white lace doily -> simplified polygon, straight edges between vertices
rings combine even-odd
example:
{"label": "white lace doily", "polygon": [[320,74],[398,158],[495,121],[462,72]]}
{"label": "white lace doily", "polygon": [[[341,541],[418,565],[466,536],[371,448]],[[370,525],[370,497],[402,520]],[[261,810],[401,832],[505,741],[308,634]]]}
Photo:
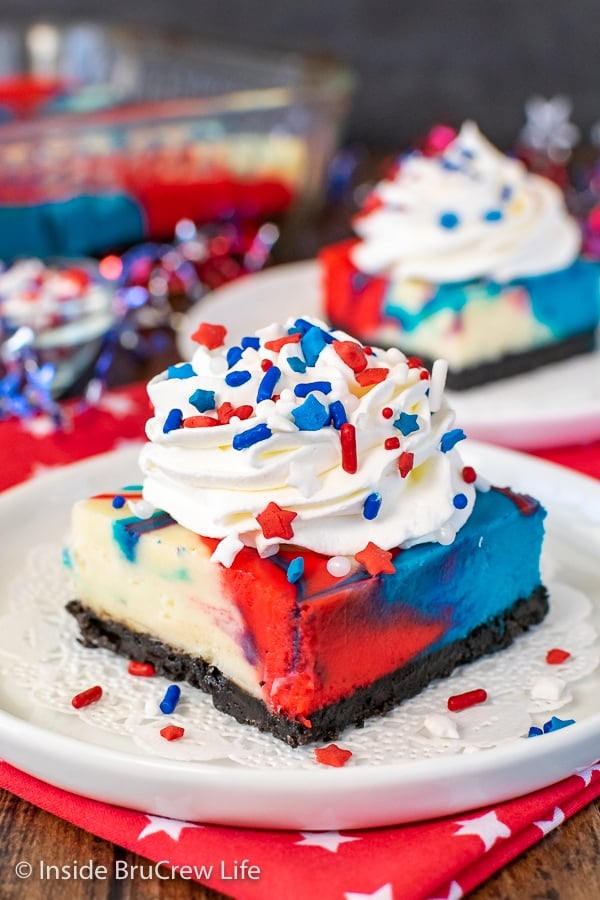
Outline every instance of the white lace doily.
{"label": "white lace doily", "polygon": [[[27,694],[29,706],[52,718],[52,729],[78,736],[78,727],[86,739],[102,744],[107,732],[126,738],[132,751],[174,760],[223,761],[247,767],[299,768],[315,766],[313,746],[292,749],[275,738],[238,723],[214,709],[210,697],[184,683],[176,713],[166,716],[157,708],[169,683],[165,678],[134,677],[127,673],[127,661],[104,650],[86,648],[77,643],[78,626],[63,606],[72,597],[58,546],[45,544],[32,550],[19,577],[10,586],[7,610],[0,618],[0,673]],[[348,728],[336,743],[352,751],[352,764],[369,766],[469,752],[502,745],[526,736],[531,724],[540,725],[560,709],[560,717],[568,720],[573,684],[594,672],[600,659],[598,636],[590,620],[591,602],[575,588],[550,580],[551,612],[543,623],[518,639],[512,647],[456,671],[450,678],[436,683],[386,716],[369,719],[363,728]],[[457,713],[447,712],[447,697],[481,687],[489,693],[487,702]],[[79,710],[73,708],[70,701],[76,693],[97,683],[104,689],[101,701]],[[186,728],[183,740],[168,742],[158,734],[166,724],[177,724]],[[561,665],[547,665],[546,652],[555,647],[566,649],[572,655]],[[458,736],[442,737],[449,727]],[[556,699],[534,699],[539,693]]]}

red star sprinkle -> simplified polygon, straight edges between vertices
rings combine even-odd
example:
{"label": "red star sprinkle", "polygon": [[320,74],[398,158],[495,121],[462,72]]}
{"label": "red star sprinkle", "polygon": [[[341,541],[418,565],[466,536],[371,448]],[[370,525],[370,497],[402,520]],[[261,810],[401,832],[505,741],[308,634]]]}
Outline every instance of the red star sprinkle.
{"label": "red star sprinkle", "polygon": [[558,648],[553,648],[547,652],[546,656],[546,660],[547,664],[553,665],[557,665],[562,663],[568,659],[571,655],[569,652]]}
{"label": "red star sprinkle", "polygon": [[210,351],[223,345],[227,331],[223,325],[203,322],[191,336],[191,339],[198,344],[206,346]]}
{"label": "red star sprinkle", "polygon": [[409,474],[413,467],[414,461],[414,454],[410,452],[402,452],[398,459],[398,467],[401,477],[404,478]]}
{"label": "red star sprinkle", "polygon": [[285,510],[278,506],[275,502],[271,501],[262,512],[257,515],[256,518],[266,539],[273,538],[281,538],[285,540],[290,540],[294,534],[291,523],[295,518],[297,513],[290,510]]}
{"label": "red star sprinkle", "polygon": [[356,374],[365,370],[368,363],[363,350],[360,345],[352,341],[334,341],[332,346],[338,355],[347,366]]}
{"label": "red star sprinkle", "polygon": [[253,412],[253,407],[250,405],[243,405],[236,408],[228,401],[224,401],[217,409],[217,417],[220,424],[228,424],[232,417],[236,417],[242,420],[249,418]]}
{"label": "red star sprinkle", "polygon": [[217,419],[209,416],[198,415],[189,417],[183,420],[183,427],[188,428],[208,427],[217,425],[219,423]]}
{"label": "red star sprinkle", "polygon": [[342,767],[351,758],[352,754],[351,750],[343,749],[333,743],[323,748],[315,748],[314,753],[318,763],[334,767]]}
{"label": "red star sprinkle", "polygon": [[364,387],[380,383],[384,381],[389,373],[389,369],[381,367],[383,368],[369,368],[355,376],[357,382]]}
{"label": "red star sprinkle", "polygon": [[358,563],[364,566],[369,574],[373,576],[384,573],[391,574],[395,574],[395,568],[392,562],[392,553],[381,548],[370,541],[363,550],[355,554],[354,557]]}
{"label": "red star sprinkle", "polygon": [[174,725],[168,725],[160,730],[160,734],[164,739],[168,741],[172,741],[180,739],[184,736],[185,731],[183,727],[178,726]]}
{"label": "red star sprinkle", "polygon": [[298,343],[301,339],[302,335],[298,332],[290,335],[286,335],[280,338],[271,340],[265,342],[264,347],[266,349],[275,352],[279,352],[284,345],[291,343]]}

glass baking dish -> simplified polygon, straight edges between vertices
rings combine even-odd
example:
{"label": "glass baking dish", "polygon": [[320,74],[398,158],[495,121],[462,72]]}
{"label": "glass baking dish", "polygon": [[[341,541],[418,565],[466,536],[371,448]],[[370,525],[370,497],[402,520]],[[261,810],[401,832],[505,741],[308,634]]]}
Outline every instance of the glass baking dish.
{"label": "glass baking dish", "polygon": [[177,222],[183,218],[204,222],[278,219],[315,205],[351,99],[353,77],[345,66],[298,55],[261,53],[206,44],[188,37],[136,32],[127,28],[84,22],[57,23],[40,22],[27,25],[0,25],[0,258],[9,261],[17,257],[98,255],[146,240],[171,239]]}

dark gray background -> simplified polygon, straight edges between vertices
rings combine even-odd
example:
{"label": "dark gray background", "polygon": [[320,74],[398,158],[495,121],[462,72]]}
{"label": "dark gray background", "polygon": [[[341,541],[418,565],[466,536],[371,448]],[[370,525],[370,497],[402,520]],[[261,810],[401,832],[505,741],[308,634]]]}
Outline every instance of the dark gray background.
{"label": "dark gray background", "polygon": [[85,18],[131,22],[185,29],[205,38],[257,46],[304,50],[338,57],[353,66],[360,80],[347,133],[350,138],[390,147],[406,143],[440,120],[456,125],[466,117],[475,118],[489,137],[501,144],[511,144],[523,123],[523,105],[528,96],[567,93],[574,102],[573,119],[587,137],[591,126],[600,119],[600,0],[372,0],[191,0],[0,0],[0,16],[20,19],[63,14]]}

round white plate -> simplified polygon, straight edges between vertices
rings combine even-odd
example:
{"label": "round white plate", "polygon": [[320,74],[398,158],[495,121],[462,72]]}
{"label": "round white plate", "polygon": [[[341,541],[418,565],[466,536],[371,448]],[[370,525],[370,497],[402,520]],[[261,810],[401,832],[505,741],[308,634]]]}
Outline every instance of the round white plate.
{"label": "round white plate", "polygon": [[[457,421],[472,438],[518,449],[530,449],[571,444],[600,438],[600,349],[518,376],[468,390],[447,393],[457,413]],[[220,322],[228,327],[228,337],[235,341],[263,326],[292,316],[309,315],[325,318],[320,305],[319,272],[315,260],[278,267],[244,277],[215,291],[204,299],[184,318],[178,331],[178,348],[185,359],[191,359],[195,346],[189,337],[201,321]]]}
{"label": "round white plate", "polygon": [[[80,795],[153,814],[191,820],[243,826],[321,830],[380,826],[446,815],[497,802],[547,786],[596,761],[600,746],[600,674],[598,670],[576,683],[573,699],[559,716],[577,719],[573,726],[533,739],[520,739],[475,753],[375,766],[366,761],[340,769],[317,766],[302,769],[241,767],[229,762],[180,762],[149,756],[124,739],[84,723],[78,716],[47,716],[31,693],[20,690],[16,679],[5,679],[0,686],[0,758],[47,782]],[[565,583],[583,591],[592,601],[595,626],[600,626],[600,483],[562,468],[506,450],[472,443],[463,451],[467,461],[496,482],[537,494],[549,510],[544,558]],[[75,499],[138,480],[137,448],[131,447],[48,473],[0,496],[0,517],[3,539],[0,545],[0,615],[8,608],[10,584],[22,569],[28,548],[67,533],[71,505]]]}

